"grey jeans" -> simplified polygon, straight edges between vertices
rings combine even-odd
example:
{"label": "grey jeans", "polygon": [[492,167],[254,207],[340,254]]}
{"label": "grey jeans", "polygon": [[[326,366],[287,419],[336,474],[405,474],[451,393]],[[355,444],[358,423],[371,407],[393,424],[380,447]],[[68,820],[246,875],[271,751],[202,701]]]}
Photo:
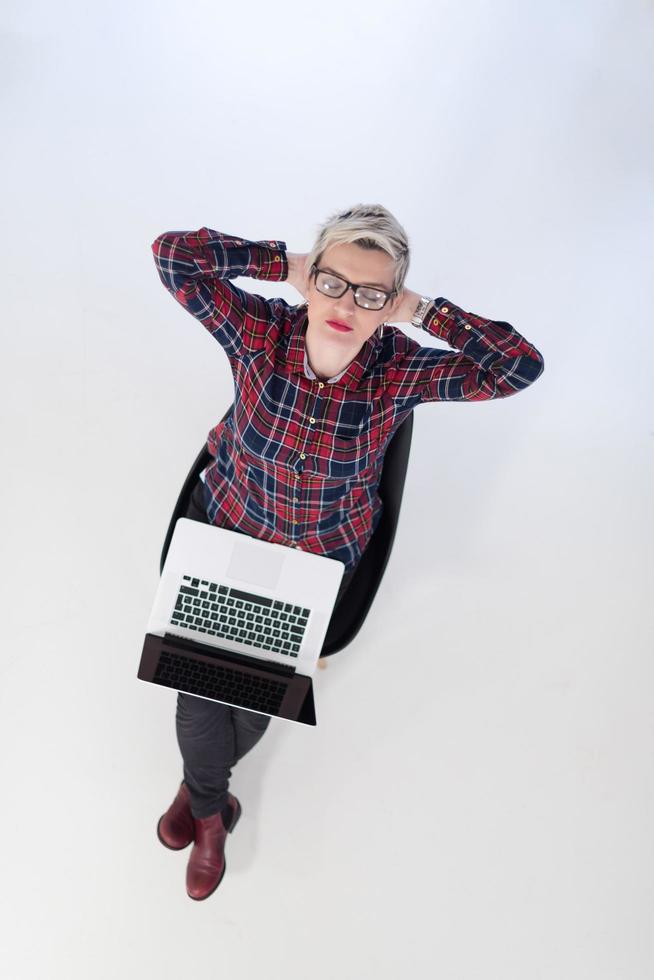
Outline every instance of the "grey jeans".
{"label": "grey jeans", "polygon": [[[202,819],[221,810],[227,801],[228,788],[233,766],[260,740],[271,720],[270,716],[191,695],[185,692],[178,692],[176,711],[176,734],[183,761],[184,781],[189,789],[192,816]],[[204,483],[199,479],[184,517],[209,523],[206,513]],[[354,572],[344,574],[338,597],[345,591]]]}

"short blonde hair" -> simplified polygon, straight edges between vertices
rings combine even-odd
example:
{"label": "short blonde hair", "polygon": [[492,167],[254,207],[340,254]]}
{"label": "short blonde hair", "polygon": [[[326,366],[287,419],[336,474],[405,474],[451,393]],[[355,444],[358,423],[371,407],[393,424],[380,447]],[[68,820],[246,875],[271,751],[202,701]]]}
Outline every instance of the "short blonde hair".
{"label": "short blonde hair", "polygon": [[355,243],[363,249],[375,249],[386,252],[395,262],[393,286],[398,295],[403,288],[410,262],[408,237],[404,229],[397,220],[386,208],[379,204],[363,204],[359,203],[345,210],[334,213],[321,225],[314,245],[305,262],[305,273],[309,277],[312,264],[319,265],[323,253],[332,245],[348,243]]}

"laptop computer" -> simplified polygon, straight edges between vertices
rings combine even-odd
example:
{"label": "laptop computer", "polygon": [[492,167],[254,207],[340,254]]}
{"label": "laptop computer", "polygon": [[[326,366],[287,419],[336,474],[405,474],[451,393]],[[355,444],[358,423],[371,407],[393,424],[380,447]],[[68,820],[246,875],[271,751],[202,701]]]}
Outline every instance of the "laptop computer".
{"label": "laptop computer", "polygon": [[290,547],[253,538],[240,532],[185,518],[177,519],[148,622],[137,679],[290,721],[316,726],[312,681],[346,565],[341,561]]}

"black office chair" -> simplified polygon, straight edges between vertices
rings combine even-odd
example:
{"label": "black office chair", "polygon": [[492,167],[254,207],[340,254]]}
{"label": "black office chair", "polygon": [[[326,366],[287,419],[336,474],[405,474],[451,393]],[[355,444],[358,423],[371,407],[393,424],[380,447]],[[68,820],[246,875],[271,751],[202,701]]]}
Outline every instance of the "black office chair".
{"label": "black office chair", "polygon": [[[411,411],[395,432],[386,450],[378,489],[383,505],[380,521],[360,559],[350,583],[332,613],[320,656],[325,657],[341,650],[351,642],[362,626],[381,582],[389,558],[397,527],[409,456],[413,426],[413,411]],[[162,571],[177,519],[185,513],[193,490],[202,471],[213,459],[205,443],[195,460],[180,491],[168,528],[160,560],[160,572]],[[223,420],[233,411],[231,405],[223,416]]]}

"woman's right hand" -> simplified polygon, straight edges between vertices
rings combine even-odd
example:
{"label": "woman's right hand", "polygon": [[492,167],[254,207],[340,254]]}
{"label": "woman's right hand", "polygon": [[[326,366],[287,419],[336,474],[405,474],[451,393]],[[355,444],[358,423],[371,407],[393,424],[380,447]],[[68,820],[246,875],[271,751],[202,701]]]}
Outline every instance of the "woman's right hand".
{"label": "woman's right hand", "polygon": [[309,290],[309,277],[305,275],[304,268],[308,253],[292,253],[287,251],[286,255],[288,263],[288,275],[286,280],[302,295],[305,300],[308,298]]}

